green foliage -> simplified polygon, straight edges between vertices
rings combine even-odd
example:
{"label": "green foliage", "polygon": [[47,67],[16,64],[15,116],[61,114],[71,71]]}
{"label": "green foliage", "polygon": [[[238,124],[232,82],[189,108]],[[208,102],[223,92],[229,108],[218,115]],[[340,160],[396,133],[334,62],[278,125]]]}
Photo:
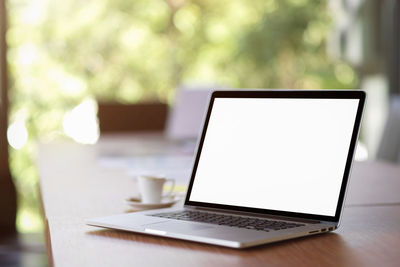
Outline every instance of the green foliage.
{"label": "green foliage", "polygon": [[[153,99],[168,101],[172,98],[175,89],[179,84],[191,82],[222,85],[237,88],[354,88],[358,82],[354,71],[344,63],[328,57],[326,51],[326,42],[330,24],[326,0],[218,0],[105,0],[101,1],[89,0],[84,1],[72,0],[57,1],[43,0],[32,1],[24,0],[8,0],[10,26],[7,38],[9,49],[8,57],[12,80],[10,89],[11,113],[10,121],[23,120],[29,132],[29,142],[23,149],[11,152],[12,170],[22,195],[27,197],[22,203],[31,203],[36,197],[34,188],[37,183],[37,174],[33,167],[33,144],[37,138],[52,138],[62,136],[62,122],[65,112],[80,103],[84,98],[91,97],[102,100],[116,100],[122,102],[135,102]],[[22,221],[20,228],[25,229]]]}

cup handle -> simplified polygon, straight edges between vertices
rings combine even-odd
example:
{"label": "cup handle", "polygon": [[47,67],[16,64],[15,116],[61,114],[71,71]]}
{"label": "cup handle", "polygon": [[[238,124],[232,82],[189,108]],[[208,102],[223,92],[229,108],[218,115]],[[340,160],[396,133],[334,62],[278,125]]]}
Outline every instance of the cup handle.
{"label": "cup handle", "polygon": [[175,186],[175,180],[170,178],[171,179],[166,179],[166,183],[169,182],[173,183],[171,184],[171,188],[167,194],[163,195],[163,197],[171,197],[172,194]]}

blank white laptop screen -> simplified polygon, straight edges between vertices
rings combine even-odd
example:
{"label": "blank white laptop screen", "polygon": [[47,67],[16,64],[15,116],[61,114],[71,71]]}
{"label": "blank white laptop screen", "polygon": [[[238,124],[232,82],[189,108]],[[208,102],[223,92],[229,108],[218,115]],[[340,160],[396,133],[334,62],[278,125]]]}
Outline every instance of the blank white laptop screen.
{"label": "blank white laptop screen", "polygon": [[359,101],[358,99],[332,99],[274,98],[265,99],[255,98],[216,98],[211,113],[190,196],[190,201],[302,213],[330,216],[335,215]]}

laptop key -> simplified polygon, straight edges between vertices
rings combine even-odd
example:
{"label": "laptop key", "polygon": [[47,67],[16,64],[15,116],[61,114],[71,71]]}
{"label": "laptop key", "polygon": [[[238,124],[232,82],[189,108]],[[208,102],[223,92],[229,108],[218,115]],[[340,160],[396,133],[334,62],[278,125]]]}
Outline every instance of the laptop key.
{"label": "laptop key", "polygon": [[220,225],[224,225],[232,227],[244,228],[253,230],[264,231],[268,232],[272,230],[282,230],[296,227],[303,226],[303,224],[292,223],[280,221],[267,220],[267,219],[250,218],[238,216],[227,215],[196,211],[184,211],[180,212],[162,213],[149,215],[151,216],[188,221],[200,222]]}

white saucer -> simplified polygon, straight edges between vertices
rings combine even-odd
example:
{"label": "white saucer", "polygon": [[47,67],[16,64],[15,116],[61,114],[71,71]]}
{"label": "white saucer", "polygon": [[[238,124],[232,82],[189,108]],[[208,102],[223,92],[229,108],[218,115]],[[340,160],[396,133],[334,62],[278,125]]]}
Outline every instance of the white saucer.
{"label": "white saucer", "polygon": [[163,198],[160,203],[156,203],[152,204],[144,203],[141,202],[140,198],[136,197],[132,197],[125,200],[130,206],[136,210],[144,210],[153,209],[164,208],[169,207],[181,200],[181,198],[176,196],[172,196],[172,197]]}

